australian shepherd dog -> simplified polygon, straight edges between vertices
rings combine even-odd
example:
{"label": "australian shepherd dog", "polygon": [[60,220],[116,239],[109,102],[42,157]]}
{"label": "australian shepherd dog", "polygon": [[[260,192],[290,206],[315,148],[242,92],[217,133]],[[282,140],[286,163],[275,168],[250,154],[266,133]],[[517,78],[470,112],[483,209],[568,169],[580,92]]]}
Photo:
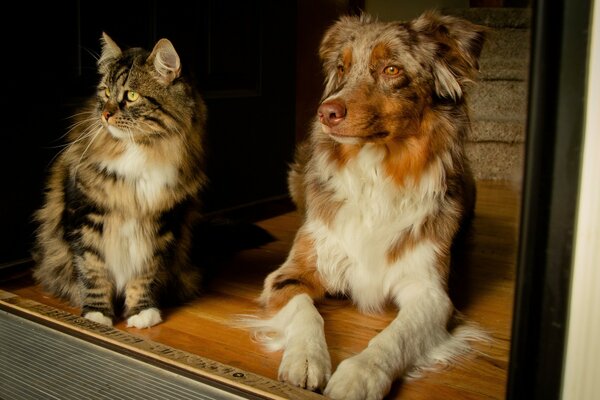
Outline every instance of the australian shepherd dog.
{"label": "australian shepherd dog", "polygon": [[[459,229],[473,209],[475,185],[465,156],[463,143],[470,128],[464,86],[476,77],[485,28],[461,19],[431,11],[409,22],[378,22],[367,16],[343,17],[326,31],[319,52],[326,76],[324,92],[310,136],[299,148],[289,174],[289,192],[304,217],[286,262],[266,278],[260,300],[270,312],[270,317],[250,323],[271,349],[284,349],[278,378],[292,384],[314,390],[324,390],[325,395],[338,399],[380,399],[388,393],[394,380],[417,368],[451,360],[469,349],[469,340],[477,336],[476,329],[468,326],[452,331],[448,327],[455,311],[447,289],[452,244]],[[348,296],[362,312],[377,312],[390,302],[399,308],[398,316],[382,331],[374,337],[363,351],[341,362],[333,374],[324,331],[324,321],[313,303],[328,294]]]}

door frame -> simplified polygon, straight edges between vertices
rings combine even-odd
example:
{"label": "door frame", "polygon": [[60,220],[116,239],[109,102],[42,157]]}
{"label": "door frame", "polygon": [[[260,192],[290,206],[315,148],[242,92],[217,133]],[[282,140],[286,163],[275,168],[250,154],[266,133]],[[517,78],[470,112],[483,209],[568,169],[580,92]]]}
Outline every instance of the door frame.
{"label": "door frame", "polygon": [[552,2],[541,0],[534,3],[532,9],[532,35],[527,132],[519,246],[507,395],[507,399],[559,399],[561,391],[568,307],[572,269],[575,223],[579,185],[587,76],[591,0],[560,0]]}

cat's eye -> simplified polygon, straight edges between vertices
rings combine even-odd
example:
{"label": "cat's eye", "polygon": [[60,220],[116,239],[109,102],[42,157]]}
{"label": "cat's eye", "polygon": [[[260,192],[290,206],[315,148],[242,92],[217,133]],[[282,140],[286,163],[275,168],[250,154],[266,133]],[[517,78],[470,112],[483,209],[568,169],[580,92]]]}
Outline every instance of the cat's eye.
{"label": "cat's eye", "polygon": [[400,68],[396,66],[392,65],[388,66],[386,66],[383,70],[383,74],[390,76],[394,76],[399,74],[400,72]]}
{"label": "cat's eye", "polygon": [[106,97],[110,97],[111,93],[110,89],[107,87],[106,89],[105,87],[104,93]]}
{"label": "cat's eye", "polygon": [[129,90],[131,91],[127,91],[126,94],[127,101],[132,102],[136,101],[139,97],[139,93]]}

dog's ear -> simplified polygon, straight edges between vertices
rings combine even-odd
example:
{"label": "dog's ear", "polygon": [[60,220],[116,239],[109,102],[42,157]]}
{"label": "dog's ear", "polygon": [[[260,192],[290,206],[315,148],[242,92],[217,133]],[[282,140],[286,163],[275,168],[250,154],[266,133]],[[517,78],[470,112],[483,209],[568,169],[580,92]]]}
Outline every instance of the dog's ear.
{"label": "dog's ear", "polygon": [[453,16],[444,16],[434,11],[428,11],[412,22],[413,29],[429,37],[435,45],[435,51],[433,65],[433,73],[435,81],[435,88],[438,95],[442,97],[448,97],[456,101],[462,97],[464,84],[474,79],[479,71],[479,57],[482,49],[487,28]]}

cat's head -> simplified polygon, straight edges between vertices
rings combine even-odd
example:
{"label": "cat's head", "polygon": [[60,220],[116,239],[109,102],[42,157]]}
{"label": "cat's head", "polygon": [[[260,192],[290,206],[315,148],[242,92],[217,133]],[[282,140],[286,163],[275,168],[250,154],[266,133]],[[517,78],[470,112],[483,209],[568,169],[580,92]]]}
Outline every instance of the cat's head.
{"label": "cat's head", "polygon": [[175,134],[181,134],[189,129],[194,112],[198,105],[192,87],[181,78],[181,65],[180,58],[173,45],[168,39],[159,39],[151,52],[138,48],[123,50],[104,32],[101,39],[102,45],[102,52],[98,62],[98,70],[101,76],[97,94],[97,107],[98,117],[113,137],[122,140],[133,140],[165,137]]}

